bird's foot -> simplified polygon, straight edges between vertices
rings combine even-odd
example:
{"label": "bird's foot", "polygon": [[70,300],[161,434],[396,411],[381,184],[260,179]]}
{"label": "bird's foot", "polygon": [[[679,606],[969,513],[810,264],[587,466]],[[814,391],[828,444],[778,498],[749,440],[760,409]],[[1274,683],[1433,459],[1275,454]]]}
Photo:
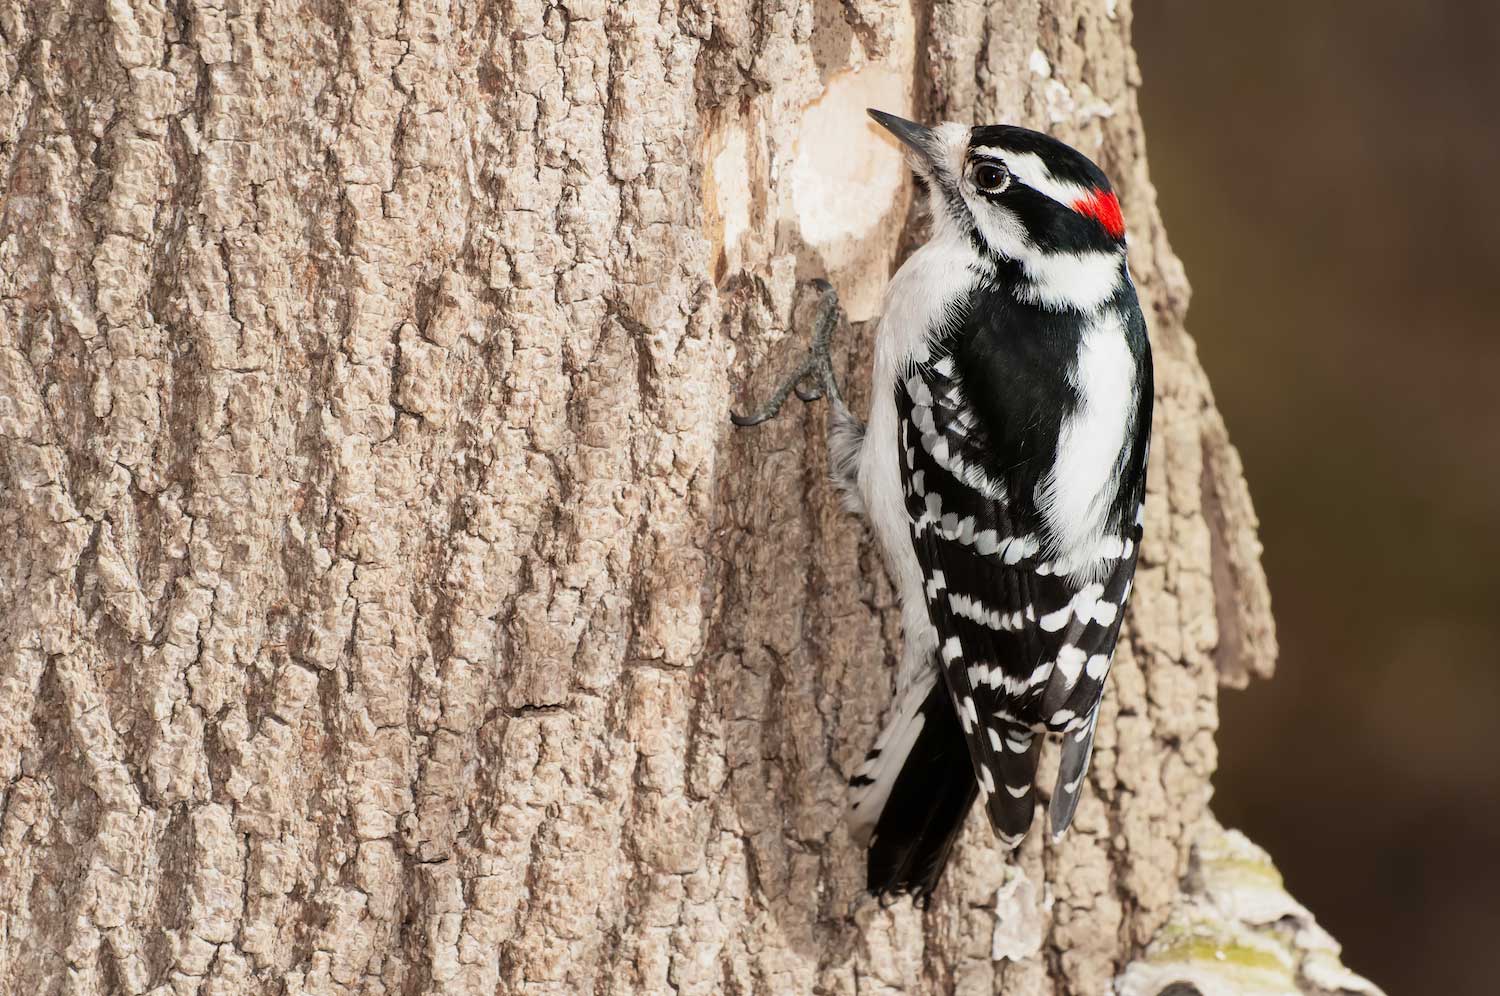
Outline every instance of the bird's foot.
{"label": "bird's foot", "polygon": [[839,322],[838,298],[834,290],[825,280],[817,280],[812,282],[821,295],[814,327],[812,343],[807,354],[797,368],[779,387],[767,402],[753,413],[746,415],[731,412],[731,420],[739,427],[755,426],[775,418],[790,395],[794,394],[805,404],[827,396],[840,412],[845,408],[835,379],[829,352],[832,335]]}

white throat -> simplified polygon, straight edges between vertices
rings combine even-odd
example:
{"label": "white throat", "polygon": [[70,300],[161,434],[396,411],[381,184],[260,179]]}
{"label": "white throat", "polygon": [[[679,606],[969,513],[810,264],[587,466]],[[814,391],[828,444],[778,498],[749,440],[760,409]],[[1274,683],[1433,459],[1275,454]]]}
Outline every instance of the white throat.
{"label": "white throat", "polygon": [[1017,297],[1029,303],[1055,310],[1072,309],[1082,312],[1092,311],[1114,296],[1120,288],[1123,278],[1122,260],[1117,252],[1049,253],[1033,250],[1030,254],[1017,257],[1026,278],[1016,288]]}

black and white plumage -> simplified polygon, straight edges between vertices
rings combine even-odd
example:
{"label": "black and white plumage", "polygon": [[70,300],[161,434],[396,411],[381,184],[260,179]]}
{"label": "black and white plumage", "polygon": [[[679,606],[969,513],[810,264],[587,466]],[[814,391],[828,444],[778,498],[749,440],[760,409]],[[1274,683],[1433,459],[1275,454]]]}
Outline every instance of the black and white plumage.
{"label": "black and white plumage", "polygon": [[873,111],[872,116],[908,146],[932,216],[932,234],[892,278],[877,338],[870,421],[865,427],[844,408],[825,362],[807,361],[798,377],[820,371],[834,406],[829,435],[835,480],[874,527],[901,599],[904,646],[891,717],[851,783],[852,826],[869,844],[868,884],[872,893],[931,895],[974,797],[982,799],[998,839],[1017,846],[1033,821],[1035,772],[1045,732],[1064,734],[1060,770],[1050,801],[1051,830],[1058,835],[1071,823],[1086,773],[1100,700],[1124,613],[1139,548],[1152,399],[1151,359],[1144,320],[1128,273],[1120,208],[1104,174],[1081,153],[1047,136],[1018,127],[945,125],[932,129]]}

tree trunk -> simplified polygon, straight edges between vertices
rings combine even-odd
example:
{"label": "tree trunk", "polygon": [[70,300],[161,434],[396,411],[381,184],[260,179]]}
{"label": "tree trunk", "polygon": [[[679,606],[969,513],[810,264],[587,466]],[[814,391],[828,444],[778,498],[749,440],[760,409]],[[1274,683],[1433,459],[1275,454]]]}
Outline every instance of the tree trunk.
{"label": "tree trunk", "polygon": [[[1374,991],[1338,967],[1336,947],[1281,890],[1267,858],[1208,814],[1218,687],[1271,673],[1274,639],[1249,496],[1183,324],[1188,285],[1164,235],[1147,174],[1126,0],[685,2],[578,0],[279,2],[0,0],[0,757],[0,989],[9,993],[1074,993]],[[858,907],[865,856],[846,836],[843,788],[887,707],[899,633],[872,537],[838,510],[825,480],[822,412],[795,408],[766,429],[732,432],[727,410],[763,393],[807,341],[799,280],[829,277],[855,322],[841,333],[839,367],[862,411],[880,289],[919,230],[899,156],[862,117],[866,104],[930,120],[1009,121],[1048,129],[1086,150],[1117,180],[1132,235],[1131,261],[1153,329],[1159,394],[1143,561],[1074,832],[1055,846],[1036,834],[1009,860],[976,814],[931,909]]]}

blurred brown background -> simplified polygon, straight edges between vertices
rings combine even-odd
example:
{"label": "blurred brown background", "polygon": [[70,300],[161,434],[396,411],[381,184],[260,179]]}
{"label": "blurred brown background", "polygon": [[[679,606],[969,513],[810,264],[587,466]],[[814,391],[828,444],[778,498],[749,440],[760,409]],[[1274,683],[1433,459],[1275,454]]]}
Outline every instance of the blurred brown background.
{"label": "blurred brown background", "polygon": [[1150,158],[1169,232],[1195,289],[1189,320],[1256,497],[1283,651],[1277,679],[1225,697],[1215,811],[1272,851],[1292,890],[1345,945],[1346,962],[1395,994],[1489,994],[1500,992],[1492,962],[1500,942],[1500,610],[1500,402],[1500,301],[1500,5],[1493,1],[1204,3],[1200,0],[1138,0],[1135,21]]}

